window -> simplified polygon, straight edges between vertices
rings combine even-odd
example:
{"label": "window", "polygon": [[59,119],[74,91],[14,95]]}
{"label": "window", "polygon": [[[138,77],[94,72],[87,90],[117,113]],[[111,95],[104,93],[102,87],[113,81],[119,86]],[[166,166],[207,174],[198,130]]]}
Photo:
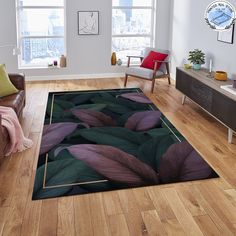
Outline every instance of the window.
{"label": "window", "polygon": [[18,45],[21,50],[21,53],[18,58],[19,67],[44,67],[56,60],[63,54],[65,53],[65,39],[64,34],[65,34],[64,11],[64,0],[17,0]]}
{"label": "window", "polygon": [[140,55],[140,53],[145,47],[149,47],[154,45],[154,25],[155,11],[154,7],[155,3],[155,0],[113,0],[112,21],[112,51],[116,52],[118,58],[120,58],[123,62],[127,61],[127,55]]}

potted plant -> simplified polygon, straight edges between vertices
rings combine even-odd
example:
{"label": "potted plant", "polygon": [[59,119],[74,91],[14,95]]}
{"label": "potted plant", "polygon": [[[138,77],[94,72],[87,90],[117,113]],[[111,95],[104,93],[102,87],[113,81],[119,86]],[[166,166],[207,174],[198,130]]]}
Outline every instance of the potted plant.
{"label": "potted plant", "polygon": [[201,65],[204,64],[205,64],[205,55],[201,50],[197,49],[194,50],[189,52],[189,56],[188,60],[193,64],[193,68],[197,70],[201,69]]}

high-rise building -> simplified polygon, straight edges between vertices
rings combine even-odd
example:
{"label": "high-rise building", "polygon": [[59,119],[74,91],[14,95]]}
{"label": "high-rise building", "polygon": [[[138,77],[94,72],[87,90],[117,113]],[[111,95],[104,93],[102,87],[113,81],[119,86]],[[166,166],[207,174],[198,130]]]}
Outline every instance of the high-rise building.
{"label": "high-rise building", "polygon": [[[132,6],[133,4],[133,0],[120,0],[120,6]],[[132,16],[132,11],[130,10],[121,10],[125,13],[126,17],[126,21],[130,21],[130,20]]]}

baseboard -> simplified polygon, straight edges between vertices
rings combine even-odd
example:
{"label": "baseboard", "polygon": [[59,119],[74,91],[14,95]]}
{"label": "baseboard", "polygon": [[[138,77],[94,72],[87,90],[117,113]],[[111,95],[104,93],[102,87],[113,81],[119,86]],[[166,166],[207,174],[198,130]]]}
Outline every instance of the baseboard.
{"label": "baseboard", "polygon": [[171,78],[172,80],[176,80],[176,78],[174,77],[176,77],[175,73],[170,73]]}
{"label": "baseboard", "polygon": [[26,76],[26,81],[50,81],[63,80],[67,80],[84,79],[93,79],[110,78],[123,77],[126,75],[123,73],[107,73],[103,74],[87,74],[69,75],[61,75],[43,76]]}

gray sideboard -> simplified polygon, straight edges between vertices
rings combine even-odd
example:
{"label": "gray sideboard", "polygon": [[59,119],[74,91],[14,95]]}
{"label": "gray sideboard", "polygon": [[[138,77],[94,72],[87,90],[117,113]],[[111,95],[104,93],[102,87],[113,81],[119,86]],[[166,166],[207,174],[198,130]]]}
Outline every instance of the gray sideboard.
{"label": "gray sideboard", "polygon": [[213,78],[207,78],[208,73],[205,69],[199,70],[187,69],[179,67],[176,72],[176,88],[183,93],[183,97],[182,104],[184,104],[186,97],[188,97],[211,115],[217,119],[222,123],[228,128],[228,139],[229,143],[232,143],[233,134],[236,130],[236,95],[226,91],[221,88],[222,85],[230,85],[234,82],[230,81],[217,81]]}

